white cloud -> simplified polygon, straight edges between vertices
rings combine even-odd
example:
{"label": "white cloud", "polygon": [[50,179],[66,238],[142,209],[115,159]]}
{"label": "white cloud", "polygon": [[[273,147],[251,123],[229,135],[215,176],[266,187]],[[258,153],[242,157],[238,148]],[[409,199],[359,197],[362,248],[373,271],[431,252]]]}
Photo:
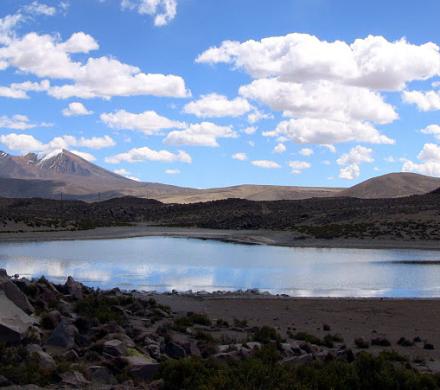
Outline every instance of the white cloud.
{"label": "white cloud", "polygon": [[435,136],[435,138],[440,140],[440,125],[436,124],[433,124],[429,125],[420,131],[425,134],[430,134]]}
{"label": "white cloud", "polygon": [[253,165],[260,168],[270,169],[274,169],[281,168],[281,166],[277,163],[273,161],[267,160],[255,160],[250,163]]}
{"label": "white cloud", "polygon": [[324,144],[320,145],[320,146],[326,149],[332,153],[336,153],[336,147],[334,145],[328,144]]}
{"label": "white cloud", "polygon": [[40,151],[44,149],[44,145],[39,141],[32,136],[32,135],[11,133],[6,135],[0,135],[0,143],[4,144],[9,149],[15,151],[19,151],[23,153],[33,152]]}
{"label": "white cloud", "polygon": [[177,175],[181,173],[182,172],[178,169],[169,169],[165,170],[165,173],[169,175]]}
{"label": "white cloud", "polygon": [[303,148],[298,152],[303,156],[308,157],[312,156],[314,152],[313,149],[309,148]]}
{"label": "white cloud", "polygon": [[39,15],[52,16],[56,14],[56,8],[47,5],[39,2],[38,1],[34,1],[29,4],[24,7],[23,6],[23,11],[29,14],[35,15]]}
{"label": "white cloud", "polygon": [[63,112],[63,115],[68,117],[73,116],[85,116],[93,114],[93,111],[88,110],[82,103],[78,102],[73,102],[69,104],[67,108],[63,109],[62,114]]}
{"label": "white cloud", "polygon": [[51,150],[68,149],[71,147],[84,147],[94,149],[101,149],[111,147],[116,145],[115,141],[109,136],[87,138],[83,137],[79,138],[69,135],[65,135],[63,136],[59,136],[54,138],[47,144],[46,148]]}
{"label": "white cloud", "polygon": [[75,154],[80,157],[86,160],[87,161],[91,162],[96,161],[96,157],[89,153],[81,151],[73,150],[70,151],[74,154]]}
{"label": "white cloud", "polygon": [[177,0],[121,0],[121,5],[123,9],[135,10],[142,15],[146,14],[154,17],[154,25],[158,27],[165,26],[175,18],[177,11]]}
{"label": "white cloud", "polygon": [[123,168],[119,169],[117,169],[113,171],[115,173],[121,176],[123,176],[132,180],[140,182],[141,181],[139,178],[132,175],[131,174],[129,171]]}
{"label": "white cloud", "polygon": [[431,90],[426,92],[418,91],[403,91],[403,99],[406,103],[415,104],[418,108],[420,110],[425,112],[429,111],[440,110],[440,92]]}
{"label": "white cloud", "polygon": [[217,117],[238,117],[243,115],[250,111],[252,107],[246,99],[240,97],[230,100],[225,96],[214,93],[207,95],[202,95],[200,99],[189,103],[184,106],[184,112],[190,114],[203,118]]}
{"label": "white cloud", "polygon": [[274,147],[273,152],[276,153],[281,154],[285,152],[287,150],[286,146],[282,143],[279,143]]}
{"label": "white cloud", "polygon": [[260,41],[251,40],[241,43],[237,41],[225,41],[218,47],[213,47],[207,50],[195,60],[200,63],[230,63],[236,68],[242,68],[254,78],[279,77],[284,80],[296,82],[303,82],[307,80],[332,80],[349,85],[361,86],[381,90],[402,90],[408,82],[415,80],[425,80],[440,74],[440,60],[439,47],[431,42],[420,45],[411,44],[404,39],[391,42],[380,36],[369,36],[363,39],[357,39],[351,43],[340,41],[327,42],[308,34],[293,33],[288,35],[265,38]]}
{"label": "white cloud", "polygon": [[11,83],[8,87],[4,86],[0,86],[0,96],[3,97],[17,99],[29,99],[27,92],[32,91],[36,92],[45,91],[49,90],[50,84],[48,80],[43,80],[40,82],[32,82],[28,81],[20,83]]}
{"label": "white cloud", "polygon": [[311,164],[309,162],[303,161],[290,161],[288,164],[289,166],[292,170],[292,174],[301,174],[303,170],[311,168]]}
{"label": "white cloud", "polygon": [[407,172],[414,172],[426,175],[440,177],[440,146],[436,144],[430,143],[426,143],[423,147],[421,151],[417,157],[420,161],[420,163],[417,163],[410,160],[405,160],[402,167],[402,171]]}
{"label": "white cloud", "polygon": [[108,127],[116,129],[122,129],[139,131],[147,135],[151,135],[159,133],[161,130],[175,128],[184,128],[185,124],[181,122],[171,120],[165,117],[159,115],[153,111],[147,111],[138,114],[125,111],[126,110],[120,110],[113,113],[105,113],[101,114],[100,118]]}
{"label": "white cloud", "polygon": [[358,164],[351,164],[349,165],[341,168],[339,172],[339,178],[349,180],[353,180],[360,176],[360,168]]}
{"label": "white cloud", "polygon": [[253,135],[257,130],[257,128],[253,126],[251,126],[246,128],[242,131],[246,134],[249,135]]}
{"label": "white cloud", "polygon": [[49,127],[53,125],[47,123],[38,123],[40,124],[31,123],[28,117],[24,115],[17,114],[11,117],[5,116],[0,116],[0,128],[4,128],[16,130],[25,130],[37,127]]}
{"label": "white cloud", "polygon": [[303,144],[330,144],[355,141],[378,144],[393,144],[395,141],[382,134],[370,124],[363,122],[355,121],[351,123],[341,122],[333,120],[312,118],[301,118],[280,122],[275,130],[264,132],[263,136],[276,137],[282,136],[296,143]]}
{"label": "white cloud", "polygon": [[0,48],[0,63],[3,64],[3,68],[8,66],[16,68],[21,72],[47,78],[71,80],[70,84],[52,86],[48,92],[51,96],[61,99],[73,97],[86,98],[101,98],[108,99],[114,96],[127,96],[146,95],[176,97],[187,97],[191,93],[186,89],[184,80],[179,76],[174,75],[154,74],[143,73],[138,67],[125,64],[114,58],[109,57],[89,58],[84,63],[72,60],[71,53],[87,53],[98,48],[98,44],[93,37],[82,32],[75,33],[67,40],[62,42],[57,35],[40,35],[34,32],[27,34],[20,38],[14,37],[2,40],[0,31],[0,42],[5,41],[5,45]]}
{"label": "white cloud", "polygon": [[240,87],[239,93],[246,98],[257,100],[267,105],[273,110],[283,112],[285,116],[330,119],[347,122],[356,121],[369,121],[381,124],[391,123],[399,117],[392,106],[384,102],[383,98],[378,93],[365,88],[337,84],[331,81],[322,80],[313,82],[302,83],[284,82],[274,78],[254,80],[251,84]]}
{"label": "white cloud", "polygon": [[[84,147],[94,149],[99,149],[113,146],[116,144],[110,136],[85,138],[83,137],[79,138],[69,135],[55,137],[46,144],[40,141],[31,135],[11,133],[0,137],[0,143],[6,145],[8,149],[24,153],[31,152],[41,152],[46,154],[65,149],[69,149],[72,147]],[[94,156],[89,153],[77,151],[71,151],[90,161],[94,161],[95,160]]]}
{"label": "white cloud", "polygon": [[339,177],[343,179],[352,180],[356,178],[360,175],[360,165],[363,163],[371,163],[375,161],[372,156],[373,150],[359,145],[352,148],[349,152],[342,155],[337,161],[338,165],[342,166],[339,173]]}
{"label": "white cloud", "polygon": [[261,120],[270,119],[274,118],[272,114],[265,113],[255,108],[254,107],[254,111],[249,114],[248,115],[248,122],[252,124],[257,122]]}
{"label": "white cloud", "polygon": [[178,153],[173,153],[169,151],[165,150],[156,151],[147,147],[143,147],[139,148],[133,148],[127,152],[108,157],[104,160],[108,163],[115,164],[123,162],[134,163],[146,161],[151,161],[164,162],[169,163],[174,162],[191,163],[192,161],[191,156],[187,153],[183,151],[178,151]]}
{"label": "white cloud", "polygon": [[173,145],[186,145],[195,146],[218,147],[219,145],[217,139],[220,138],[235,138],[238,136],[231,126],[220,126],[210,122],[203,122],[196,124],[191,124],[181,131],[171,131],[164,140],[165,143]]}
{"label": "white cloud", "polygon": [[236,153],[232,155],[232,158],[236,160],[243,161],[247,160],[247,154],[243,152],[238,152],[240,153]]}

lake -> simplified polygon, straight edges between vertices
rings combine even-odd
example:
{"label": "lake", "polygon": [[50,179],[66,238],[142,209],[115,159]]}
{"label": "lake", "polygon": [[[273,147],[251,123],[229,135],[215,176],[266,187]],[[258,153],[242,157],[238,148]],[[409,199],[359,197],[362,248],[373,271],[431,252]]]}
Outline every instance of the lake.
{"label": "lake", "polygon": [[206,240],[162,237],[144,237],[124,239],[6,243],[0,243],[0,266],[10,273],[28,277],[46,276],[51,281],[63,283],[68,274],[87,285],[97,287],[165,291],[175,289],[181,291],[191,290],[196,291],[234,290],[256,288],[273,293],[280,293],[296,296],[317,297],[440,297],[440,252],[421,250],[396,250],[292,248],[269,246],[245,245]]}

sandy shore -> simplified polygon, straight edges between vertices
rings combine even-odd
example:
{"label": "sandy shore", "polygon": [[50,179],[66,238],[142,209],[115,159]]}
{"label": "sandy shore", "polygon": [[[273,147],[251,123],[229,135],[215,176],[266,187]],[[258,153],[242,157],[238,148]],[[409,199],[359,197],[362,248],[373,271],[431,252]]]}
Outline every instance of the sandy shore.
{"label": "sandy shore", "polygon": [[[327,333],[323,329],[323,323],[331,327],[330,333],[336,333],[342,336],[347,346],[357,350],[353,339],[361,337],[368,341],[378,337],[383,337],[390,341],[391,347],[370,347],[368,351],[394,350],[409,357],[411,361],[423,359],[429,368],[436,372],[440,372],[440,333],[437,328],[440,321],[440,299],[374,299],[306,298],[288,298],[268,296],[239,296],[231,297],[207,296],[203,297],[171,295],[158,295],[154,298],[159,302],[170,306],[172,310],[182,314],[189,311],[206,313],[210,318],[219,318],[233,323],[234,318],[247,320],[249,325],[254,326],[268,325],[278,328],[281,333],[285,335],[289,329],[294,332],[304,331],[322,338]],[[425,350],[423,342],[406,347],[401,346],[396,343],[402,337],[412,340],[417,337],[434,345],[435,350]]]}
{"label": "sandy shore", "polygon": [[0,233],[0,242],[35,241],[70,240],[109,239],[118,239],[136,237],[159,236],[204,239],[208,239],[245,244],[269,245],[293,247],[340,248],[390,249],[415,249],[440,250],[440,241],[396,240],[378,239],[372,240],[350,239],[338,239],[324,240],[299,238],[296,233],[283,231],[255,230],[223,230],[192,228],[181,228],[139,225],[119,227],[104,227],[91,230],[73,231],[27,231],[18,233]]}

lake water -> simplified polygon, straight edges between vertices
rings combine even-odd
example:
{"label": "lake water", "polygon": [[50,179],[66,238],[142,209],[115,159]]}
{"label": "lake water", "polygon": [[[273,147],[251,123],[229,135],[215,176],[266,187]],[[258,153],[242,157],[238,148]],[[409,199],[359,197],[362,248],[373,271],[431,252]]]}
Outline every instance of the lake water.
{"label": "lake water", "polygon": [[390,250],[293,248],[269,246],[255,246],[191,239],[156,237],[102,240],[5,243],[0,243],[0,267],[6,269],[9,273],[29,277],[45,276],[52,281],[61,282],[69,275],[89,286],[105,288],[119,287],[125,289],[166,291],[174,289],[181,291],[191,290],[200,291],[231,290],[257,288],[261,290],[298,296],[379,297],[440,297],[440,252],[415,250]]}

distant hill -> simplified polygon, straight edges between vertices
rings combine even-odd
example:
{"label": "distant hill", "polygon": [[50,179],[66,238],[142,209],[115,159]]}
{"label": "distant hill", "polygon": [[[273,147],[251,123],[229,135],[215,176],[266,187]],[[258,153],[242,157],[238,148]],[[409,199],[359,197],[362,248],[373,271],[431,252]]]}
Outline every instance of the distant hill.
{"label": "distant hill", "polygon": [[234,198],[259,201],[296,200],[329,197],[384,198],[394,198],[427,193],[440,188],[440,179],[411,173],[394,173],[373,178],[347,189],[341,188],[255,185],[248,184],[222,188],[204,189],[197,189],[180,187],[158,183],[146,183],[138,182],[116,174],[98,166],[65,149],[48,155],[39,155],[31,153],[23,156],[13,156],[0,151],[0,197],[37,197],[59,199],[62,193],[63,198],[90,201],[102,200],[126,196],[155,199],[165,203],[192,203],[212,201]]}
{"label": "distant hill", "polygon": [[393,173],[369,179],[361,183],[339,193],[339,196],[344,196],[368,199],[381,198],[393,198],[424,194],[432,191],[440,187],[440,178],[431,177],[413,173],[402,173]]}

